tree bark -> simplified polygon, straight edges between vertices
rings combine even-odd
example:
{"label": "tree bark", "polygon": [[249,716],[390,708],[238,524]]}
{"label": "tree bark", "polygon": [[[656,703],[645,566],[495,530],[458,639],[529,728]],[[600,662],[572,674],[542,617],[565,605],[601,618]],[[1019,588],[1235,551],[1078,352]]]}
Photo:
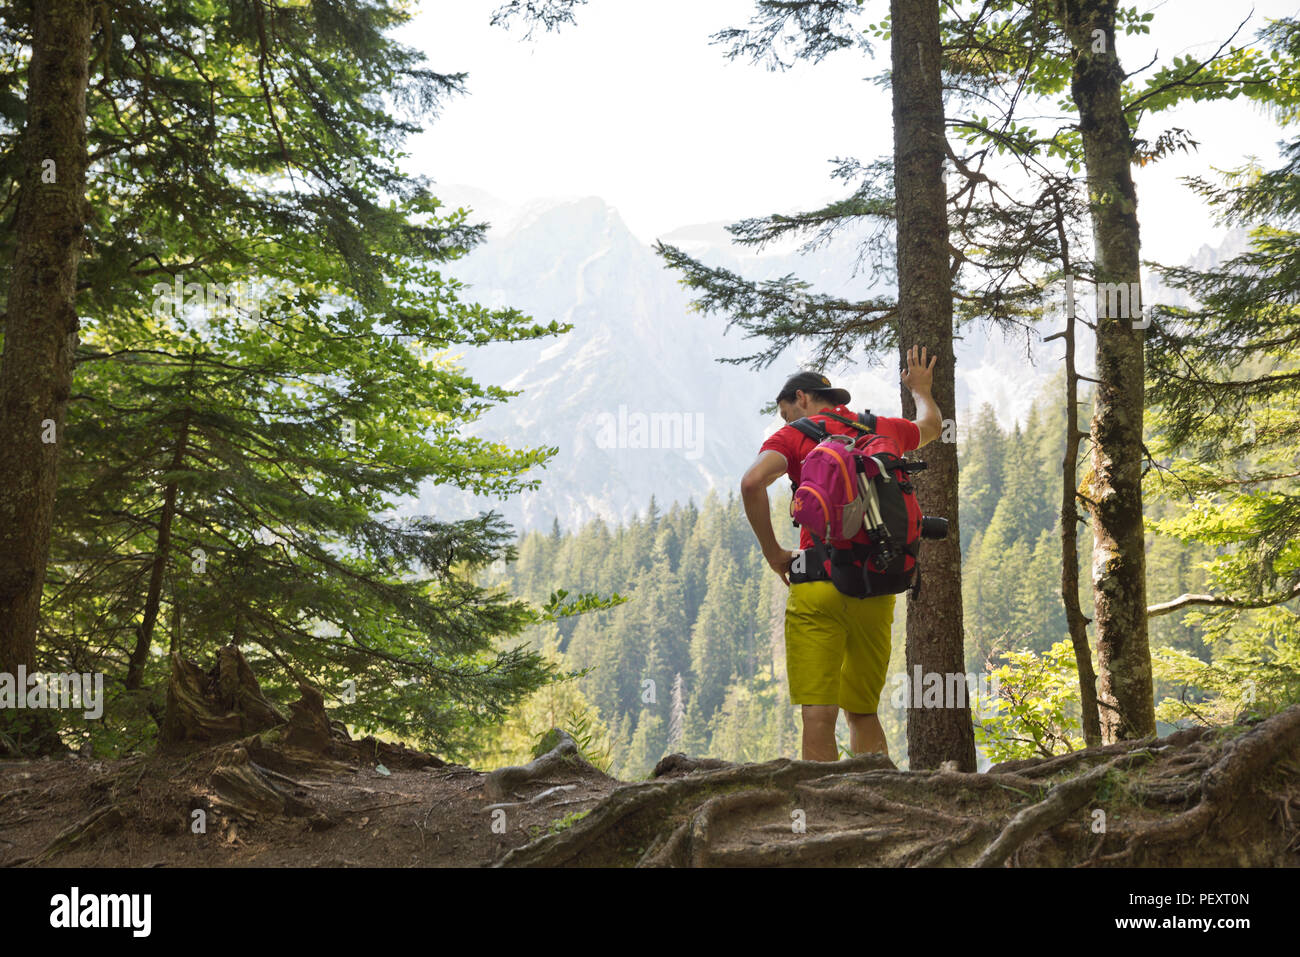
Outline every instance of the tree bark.
{"label": "tree bark", "polygon": [[0,672],[15,673],[18,666],[33,667],[39,606],[48,558],[56,485],[57,459],[71,383],[78,324],[74,303],[85,219],[85,179],[88,160],[85,124],[92,10],[87,0],[43,0],[34,4],[26,122],[20,148],[19,194],[15,216],[16,243],[4,324],[4,350],[0,365],[0,432],[6,447],[0,459]]}
{"label": "tree bark", "polygon": [[1080,689],[1081,721],[1086,746],[1093,748],[1102,744],[1096,683],[1087,631],[1088,620],[1082,613],[1079,597],[1077,530],[1079,519],[1077,504],[1077,470],[1079,443],[1085,437],[1078,425],[1078,375],[1075,361],[1076,347],[1076,315],[1073,282],[1073,267],[1059,194],[1054,193],[1055,221],[1066,288],[1063,338],[1065,347],[1066,407],[1066,439],[1062,473],[1061,540],[1062,565],[1061,591],[1070,636],[1075,654]]}
{"label": "tree bark", "polygon": [[[1130,301],[1127,316],[1103,318],[1098,308],[1096,339],[1096,399],[1092,428],[1092,479],[1087,494],[1094,532],[1093,583],[1100,680],[1099,697],[1101,729],[1106,742],[1155,734],[1153,687],[1146,614],[1145,553],[1141,489],[1144,394],[1144,330],[1133,326],[1141,308]],[[1058,17],[1073,47],[1072,95],[1079,112],[1094,237],[1097,283],[1119,283],[1136,289],[1140,278],[1139,228],[1131,169],[1133,145],[1121,98],[1124,77],[1115,48],[1115,0],[1058,0]]]}
{"label": "tree bark", "polygon": [[[946,145],[940,71],[941,49],[937,0],[892,0],[892,76],[897,222],[898,317],[900,358],[912,344],[924,346],[937,357],[932,392],[940,410],[955,410],[955,380],[946,185],[943,176]],[[918,500],[925,514],[948,517],[950,533],[945,540],[923,542],[920,559],[924,580],[918,599],[908,599],[906,664],[909,677],[918,665],[923,672],[965,675],[963,639],[957,455],[947,427],[943,439],[925,450],[928,469],[916,478]],[[953,759],[961,770],[975,771],[974,741],[969,706],[951,708],[908,708],[908,760],[912,769],[934,768]],[[914,416],[916,410],[909,391],[902,389],[903,415]]]}

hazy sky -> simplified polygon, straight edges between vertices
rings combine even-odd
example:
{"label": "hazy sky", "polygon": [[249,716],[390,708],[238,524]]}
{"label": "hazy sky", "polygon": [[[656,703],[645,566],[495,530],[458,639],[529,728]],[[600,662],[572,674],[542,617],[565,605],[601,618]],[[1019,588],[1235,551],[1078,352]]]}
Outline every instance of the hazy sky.
{"label": "hazy sky", "polygon": [[[598,195],[617,208],[634,233],[647,242],[681,225],[808,209],[847,194],[847,186],[829,178],[833,157],[856,157],[864,162],[891,151],[890,94],[867,79],[887,68],[888,44],[878,44],[871,60],[858,51],[841,51],[816,64],[800,60],[788,71],[773,71],[741,59],[729,61],[709,36],[721,28],[745,26],[755,7],[753,0],[595,0],[578,9],[578,24],[523,40],[524,29],[488,26],[501,0],[423,0],[418,17],[398,38],[426,52],[431,67],[441,72],[467,72],[468,95],[452,98],[422,136],[409,141],[415,168],[438,182],[471,184],[514,203],[551,195]],[[1220,104],[1198,104],[1145,121],[1141,132],[1150,139],[1169,127],[1185,127],[1201,144],[1197,154],[1176,156],[1136,171],[1144,258],[1178,263],[1221,234],[1177,177],[1237,166],[1250,153],[1272,161],[1281,135],[1272,120],[1241,99]],[[1156,14],[1151,36],[1119,38],[1124,68],[1134,71],[1158,52],[1162,64],[1178,54],[1212,52],[1250,12],[1250,4],[1220,0],[1148,0],[1137,5]],[[1296,1],[1260,0],[1240,39],[1250,39],[1265,17],[1298,14]],[[877,20],[888,7],[882,0],[868,0],[868,16]]]}

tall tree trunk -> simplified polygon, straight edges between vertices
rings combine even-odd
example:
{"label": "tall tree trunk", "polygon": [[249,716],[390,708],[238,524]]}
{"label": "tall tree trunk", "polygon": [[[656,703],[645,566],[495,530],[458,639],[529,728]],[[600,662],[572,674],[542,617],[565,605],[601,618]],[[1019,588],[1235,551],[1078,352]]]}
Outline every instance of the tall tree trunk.
{"label": "tall tree trunk", "polygon": [[[130,657],[125,687],[134,690],[141,686],[160,606],[164,574],[170,553],[171,526],[175,515],[178,483],[174,476],[165,487],[162,513],[160,517],[154,557],[142,622],[137,628],[136,644]],[[169,470],[173,475],[182,468],[185,459],[189,425],[188,411],[181,423],[176,446]]]}
{"label": "tall tree trunk", "polygon": [[[924,346],[937,358],[932,392],[940,410],[955,409],[955,382],[950,259],[943,165],[946,155],[940,67],[941,57],[938,0],[892,0],[892,65],[900,357],[913,344]],[[957,459],[955,442],[939,441],[926,448],[927,470],[917,476],[918,501],[926,514],[949,518],[949,538],[923,543],[920,558],[924,580],[918,600],[909,600],[907,615],[906,666],[911,681],[918,666],[925,673],[965,675],[963,636]],[[969,705],[950,708],[908,708],[908,765],[915,769],[932,768],[953,759],[962,770],[975,771],[975,751]],[[902,389],[904,415],[916,414],[912,396]]]}
{"label": "tall tree trunk", "polygon": [[1079,681],[1082,725],[1086,745],[1092,747],[1102,745],[1096,682],[1087,632],[1088,619],[1082,613],[1079,597],[1079,584],[1077,534],[1079,516],[1077,504],[1078,460],[1079,444],[1085,436],[1078,424],[1078,374],[1076,366],[1076,316],[1072,260],[1059,193],[1054,192],[1055,224],[1061,252],[1062,271],[1066,281],[1064,329],[1059,335],[1064,340],[1066,389],[1066,438],[1062,472],[1062,500],[1060,517],[1062,565],[1061,591],[1069,632],[1074,650]]}
{"label": "tall tree trunk", "polygon": [[[1093,576],[1100,684],[1101,730],[1106,743],[1155,733],[1153,687],[1146,614],[1144,537],[1141,488],[1144,393],[1144,330],[1135,322],[1141,307],[1130,300],[1127,315],[1102,317],[1103,309],[1098,309],[1096,340],[1097,390],[1092,429],[1092,478],[1087,493],[1094,532]],[[1121,89],[1124,78],[1115,47],[1115,0],[1058,0],[1058,15],[1074,49],[1072,95],[1079,112],[1094,237],[1097,284],[1117,283],[1136,290],[1140,279],[1139,238],[1135,190],[1131,175],[1132,137],[1122,106]]]}
{"label": "tall tree trunk", "polygon": [[33,5],[33,39],[26,104],[28,113],[20,148],[19,193],[15,217],[16,242],[4,324],[4,350],[0,365],[0,435],[5,447],[0,459],[0,673],[33,666],[39,606],[48,558],[56,485],[57,457],[70,390],[78,324],[74,303],[85,216],[85,180],[87,164],[86,103],[92,12],[88,0],[41,0]]}

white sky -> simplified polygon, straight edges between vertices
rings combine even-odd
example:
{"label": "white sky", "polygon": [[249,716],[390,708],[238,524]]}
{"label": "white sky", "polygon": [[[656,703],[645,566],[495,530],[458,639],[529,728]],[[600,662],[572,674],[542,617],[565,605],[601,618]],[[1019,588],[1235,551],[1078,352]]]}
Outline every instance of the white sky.
{"label": "white sky", "polygon": [[[427,53],[430,67],[444,73],[466,71],[468,95],[451,98],[424,134],[408,142],[413,168],[440,183],[467,183],[515,203],[551,195],[598,195],[616,208],[636,235],[647,241],[683,225],[807,209],[847,194],[848,186],[830,179],[831,158],[851,156],[865,162],[892,149],[889,92],[866,80],[887,67],[888,45],[877,43],[873,60],[854,50],[839,51],[818,64],[798,60],[790,70],[774,72],[741,58],[730,62],[708,37],[722,27],[745,27],[756,6],[752,0],[593,0],[577,10],[577,23],[524,41],[524,29],[488,26],[501,0],[423,0],[416,20],[397,37]],[[1271,162],[1282,135],[1272,121],[1243,99],[1215,104],[1197,104],[1145,121],[1141,132],[1150,140],[1167,127],[1184,127],[1202,144],[1195,155],[1171,157],[1136,172],[1144,258],[1178,264],[1221,234],[1177,177],[1237,166],[1249,153]],[[1159,51],[1161,64],[1179,54],[1212,52],[1250,11],[1250,4],[1220,0],[1140,0],[1139,7],[1156,13],[1151,36],[1119,38],[1121,62],[1132,72]],[[1255,0],[1255,16],[1238,38],[1249,41],[1265,17],[1300,14],[1296,0]],[[882,0],[867,0],[867,17],[877,21],[888,8]]]}

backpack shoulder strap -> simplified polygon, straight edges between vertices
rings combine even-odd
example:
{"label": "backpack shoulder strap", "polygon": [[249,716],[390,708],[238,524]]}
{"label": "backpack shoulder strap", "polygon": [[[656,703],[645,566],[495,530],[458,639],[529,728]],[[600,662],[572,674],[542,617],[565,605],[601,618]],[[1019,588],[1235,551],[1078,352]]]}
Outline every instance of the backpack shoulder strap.
{"label": "backpack shoulder strap", "polygon": [[851,420],[829,411],[824,411],[819,414],[853,427],[863,434],[875,432],[876,417],[868,411],[864,413],[857,414],[855,420]]}
{"label": "backpack shoulder strap", "polygon": [[[805,417],[788,424],[813,441],[819,443],[825,440],[829,435],[828,430],[820,423]],[[793,494],[797,487],[796,483],[791,479],[791,489]],[[799,522],[795,521],[791,523],[797,527]]]}
{"label": "backpack shoulder strap", "polygon": [[791,426],[801,433],[814,441],[819,443],[828,437],[829,433],[825,426],[820,423],[815,422],[809,418],[805,417],[790,423]]}

